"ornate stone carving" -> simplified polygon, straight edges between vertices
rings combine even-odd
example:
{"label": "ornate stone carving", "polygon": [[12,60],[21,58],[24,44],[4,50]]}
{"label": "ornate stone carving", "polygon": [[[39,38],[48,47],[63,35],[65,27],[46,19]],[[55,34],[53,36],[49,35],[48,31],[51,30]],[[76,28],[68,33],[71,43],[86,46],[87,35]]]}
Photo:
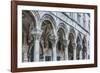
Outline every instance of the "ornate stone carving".
{"label": "ornate stone carving", "polygon": [[39,40],[42,33],[42,30],[37,29],[33,29],[31,33],[35,39],[35,40]]}

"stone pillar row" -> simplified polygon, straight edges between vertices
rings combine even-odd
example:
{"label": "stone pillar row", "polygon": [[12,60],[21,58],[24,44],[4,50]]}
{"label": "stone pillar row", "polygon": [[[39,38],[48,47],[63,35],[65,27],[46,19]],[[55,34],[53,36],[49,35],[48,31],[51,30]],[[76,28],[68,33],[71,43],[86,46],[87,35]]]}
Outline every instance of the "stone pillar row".
{"label": "stone pillar row", "polygon": [[[33,53],[34,57],[34,61],[37,62],[39,61],[39,54],[40,44],[39,46],[40,37],[42,33],[43,32],[41,32],[38,30],[34,31],[32,33],[35,40],[34,51],[34,55]],[[51,41],[53,45],[52,44],[53,50],[53,61],[56,61],[57,59],[57,55],[56,51],[57,47],[56,49],[57,42],[57,39],[55,35],[53,34],[52,38],[51,36]],[[64,43],[65,53],[65,60],[68,60],[68,50],[69,40],[68,39],[64,39]],[[75,40],[76,41],[72,44],[74,48],[73,51],[73,55],[74,53],[73,58],[74,60],[78,59],[76,57],[76,51],[77,47],[75,42],[77,41]],[[28,54],[24,54],[24,61],[28,61],[27,60],[26,56],[27,57],[26,55]],[[82,49],[80,52],[80,59],[82,59]]]}
{"label": "stone pillar row", "polygon": [[[39,35],[36,35],[35,38],[34,53],[33,56],[34,54],[34,61],[37,62],[39,61],[39,47],[40,49],[39,43],[40,39],[36,38],[40,36]],[[56,40],[54,44],[53,42],[53,61],[56,61],[57,60],[57,56],[56,49],[57,42]],[[65,52],[65,60],[68,60],[68,47],[69,41],[68,40],[64,40],[66,41]],[[73,58],[75,61],[76,59],[76,46],[74,42],[73,46],[74,44],[73,55],[74,53]],[[24,62],[27,62],[28,61],[27,54],[28,53],[24,53]],[[80,52],[80,59],[82,59],[82,49]]]}

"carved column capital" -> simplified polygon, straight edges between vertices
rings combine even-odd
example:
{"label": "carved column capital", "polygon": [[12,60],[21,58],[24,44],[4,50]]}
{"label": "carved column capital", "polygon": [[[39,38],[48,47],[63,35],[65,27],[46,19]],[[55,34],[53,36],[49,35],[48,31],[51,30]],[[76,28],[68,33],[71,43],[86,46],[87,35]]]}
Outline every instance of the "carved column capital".
{"label": "carved column capital", "polygon": [[51,42],[53,45],[54,46],[55,45],[57,41],[57,38],[53,33],[50,37]]}
{"label": "carved column capital", "polygon": [[38,29],[33,29],[31,33],[35,39],[35,40],[39,40],[41,36],[42,32],[42,30]]}

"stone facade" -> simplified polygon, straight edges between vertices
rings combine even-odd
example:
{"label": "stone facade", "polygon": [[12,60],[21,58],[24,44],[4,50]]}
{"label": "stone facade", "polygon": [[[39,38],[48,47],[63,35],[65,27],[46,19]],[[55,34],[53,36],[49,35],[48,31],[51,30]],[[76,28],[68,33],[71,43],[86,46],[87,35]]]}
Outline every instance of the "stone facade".
{"label": "stone facade", "polygon": [[25,62],[42,61],[53,61],[70,60],[76,60],[89,59],[90,57],[90,48],[89,44],[90,38],[90,14],[88,13],[69,12],[62,12],[42,11],[38,11],[30,10],[32,11],[23,10],[22,13],[22,46],[22,61]]}

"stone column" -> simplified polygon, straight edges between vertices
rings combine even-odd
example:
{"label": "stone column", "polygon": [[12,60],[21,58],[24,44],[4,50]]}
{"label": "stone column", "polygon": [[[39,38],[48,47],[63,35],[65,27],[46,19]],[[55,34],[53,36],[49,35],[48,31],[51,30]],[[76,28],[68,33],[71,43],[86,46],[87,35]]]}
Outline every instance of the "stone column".
{"label": "stone column", "polygon": [[82,60],[82,50],[80,50],[80,60]]}
{"label": "stone column", "polygon": [[68,40],[64,40],[64,44],[65,52],[65,60],[68,60],[68,47],[69,41]]}
{"label": "stone column", "polygon": [[56,49],[57,41],[57,37],[53,34],[52,33],[50,37],[52,44],[53,56],[53,61],[56,61],[57,60],[57,56],[56,51],[57,53]]}
{"label": "stone column", "polygon": [[24,62],[28,62],[28,53],[27,55],[28,51],[29,46],[27,44],[27,39],[26,41],[27,35],[25,32],[23,33],[24,35],[22,46],[22,61]]}
{"label": "stone column", "polygon": [[37,39],[35,40],[34,53],[34,61],[39,61],[39,39]]}
{"label": "stone column", "polygon": [[71,45],[73,45],[73,51],[74,55],[73,53],[73,59],[76,60],[76,42],[75,42]]}
{"label": "stone column", "polygon": [[86,49],[86,59],[88,59],[89,51],[89,49],[88,40],[86,46],[87,46]]}
{"label": "stone column", "polygon": [[[82,50],[83,46],[82,45],[82,40],[79,44],[79,59],[82,60]],[[78,44],[78,43],[77,42],[77,44]]]}
{"label": "stone column", "polygon": [[24,55],[23,58],[24,56],[23,60],[24,62],[28,62],[28,53],[27,55],[28,49],[28,45],[26,43],[23,47],[23,52],[24,50],[23,55]]}
{"label": "stone column", "polygon": [[32,34],[35,40],[34,49],[34,61],[37,61],[38,63],[39,59],[39,54],[40,44],[39,46],[40,37],[42,33],[42,31],[38,29],[34,29],[32,32]]}
{"label": "stone column", "polygon": [[[32,50],[34,45],[34,43],[31,43],[30,48],[28,50],[28,62],[32,62],[31,61],[32,56],[31,58],[31,52],[34,52],[34,50]],[[33,56],[34,56],[34,55],[33,54]]]}
{"label": "stone column", "polygon": [[56,45],[57,41],[55,41],[55,43],[53,45],[53,61],[56,61],[57,59],[56,49]]}
{"label": "stone column", "polygon": [[86,59],[88,59],[88,46],[86,49]]}
{"label": "stone column", "polygon": [[74,49],[74,60],[76,60],[76,46]]}

